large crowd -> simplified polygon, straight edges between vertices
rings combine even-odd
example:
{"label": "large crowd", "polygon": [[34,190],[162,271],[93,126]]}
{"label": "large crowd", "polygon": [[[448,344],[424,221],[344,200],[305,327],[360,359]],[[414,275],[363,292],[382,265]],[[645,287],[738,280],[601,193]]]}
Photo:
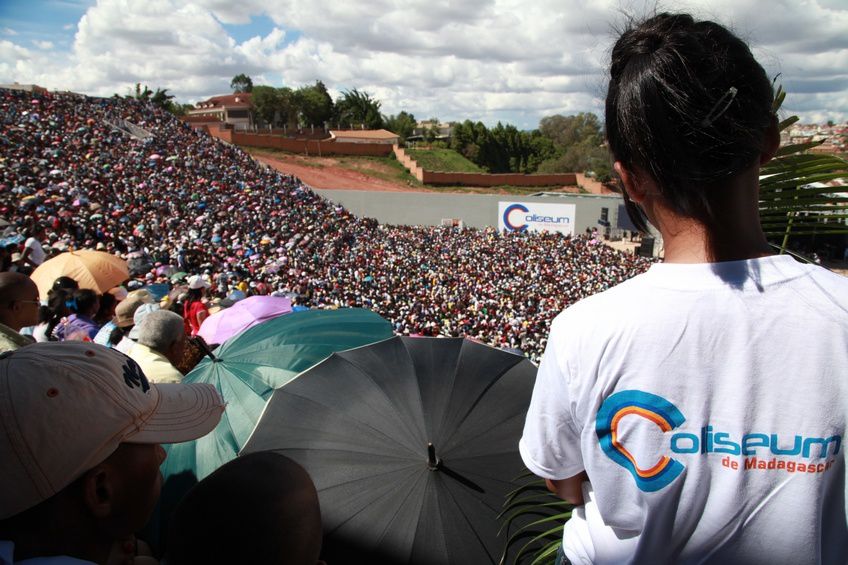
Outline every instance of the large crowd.
{"label": "large crowd", "polygon": [[536,361],[543,350],[552,318],[572,303],[613,286],[647,269],[650,261],[613,250],[592,236],[565,237],[559,234],[501,233],[494,229],[390,226],[359,217],[316,194],[298,180],[256,163],[247,153],[187,126],[167,112],[141,101],[0,90],[0,215],[10,223],[5,234],[18,233],[4,254],[5,269],[12,267],[27,238],[36,238],[50,256],[69,249],[93,248],[128,257],[136,286],[171,281],[174,272],[200,275],[211,284],[208,297],[275,293],[290,296],[294,304],[313,308],[366,307],[385,317],[401,335],[467,336],[495,346],[521,350]]}

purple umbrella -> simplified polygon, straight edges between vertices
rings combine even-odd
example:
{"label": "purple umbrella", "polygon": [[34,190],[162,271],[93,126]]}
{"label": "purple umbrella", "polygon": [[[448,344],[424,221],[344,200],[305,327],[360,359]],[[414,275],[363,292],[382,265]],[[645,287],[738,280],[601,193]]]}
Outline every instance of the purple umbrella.
{"label": "purple umbrella", "polygon": [[233,306],[211,315],[203,322],[198,333],[208,344],[219,344],[251,327],[270,319],[292,312],[291,300],[285,297],[263,296],[252,296],[238,302]]}

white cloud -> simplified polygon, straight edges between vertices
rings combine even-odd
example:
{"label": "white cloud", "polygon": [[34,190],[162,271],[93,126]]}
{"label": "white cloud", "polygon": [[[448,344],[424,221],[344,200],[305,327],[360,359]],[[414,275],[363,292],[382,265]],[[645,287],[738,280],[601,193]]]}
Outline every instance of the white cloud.
{"label": "white cloud", "polygon": [[53,42],[44,40],[33,40],[33,45],[35,45],[38,49],[45,50],[53,49],[54,45]]}
{"label": "white cloud", "polygon": [[[383,112],[409,111],[420,117],[512,122],[521,127],[534,127],[544,114],[601,110],[605,87],[605,69],[616,25],[622,23],[621,0],[468,0],[462,3],[449,0],[379,0],[361,1],[315,0],[245,1],[98,0],[74,26],[76,33],[70,52],[35,44],[44,50],[31,50],[10,41],[0,42],[0,81],[15,80],[103,95],[126,92],[136,82],[169,89],[180,101],[193,101],[227,91],[231,77],[242,72],[273,85],[301,86],[320,78],[334,94],[347,89],[364,89],[383,102]],[[765,11],[761,0],[678,0],[675,8],[726,23],[754,46],[754,51],[772,76],[782,72],[780,80],[791,92],[785,107],[809,119],[826,116],[840,121],[848,118],[848,9],[839,0],[809,0],[799,4],[790,0],[774,0]],[[250,25],[252,17],[265,15],[277,26],[269,32],[238,42],[228,35],[224,25]],[[638,13],[654,8],[647,0],[632,0],[627,7]]]}
{"label": "white cloud", "polygon": [[2,34],[11,37],[19,35],[17,31],[8,27],[6,27],[2,29]]}

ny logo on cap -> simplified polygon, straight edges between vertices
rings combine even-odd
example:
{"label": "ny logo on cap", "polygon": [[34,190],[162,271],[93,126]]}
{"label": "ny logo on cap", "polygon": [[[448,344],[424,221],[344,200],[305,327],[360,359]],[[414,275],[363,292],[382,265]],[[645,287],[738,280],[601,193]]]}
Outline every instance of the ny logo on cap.
{"label": "ny logo on cap", "polygon": [[123,371],[124,380],[128,387],[132,388],[139,387],[146,393],[149,389],[149,382],[138,364],[134,360],[127,358],[124,364]]}

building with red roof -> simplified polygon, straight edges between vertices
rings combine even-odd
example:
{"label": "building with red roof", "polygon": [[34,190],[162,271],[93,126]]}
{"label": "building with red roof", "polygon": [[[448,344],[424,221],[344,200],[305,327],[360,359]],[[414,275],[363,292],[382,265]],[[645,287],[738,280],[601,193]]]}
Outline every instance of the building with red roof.
{"label": "building with red roof", "polygon": [[251,93],[236,93],[225,95],[215,96],[195,104],[195,108],[187,112],[186,121],[193,124],[204,123],[224,123],[232,125],[235,130],[253,129],[253,122],[251,108]]}

